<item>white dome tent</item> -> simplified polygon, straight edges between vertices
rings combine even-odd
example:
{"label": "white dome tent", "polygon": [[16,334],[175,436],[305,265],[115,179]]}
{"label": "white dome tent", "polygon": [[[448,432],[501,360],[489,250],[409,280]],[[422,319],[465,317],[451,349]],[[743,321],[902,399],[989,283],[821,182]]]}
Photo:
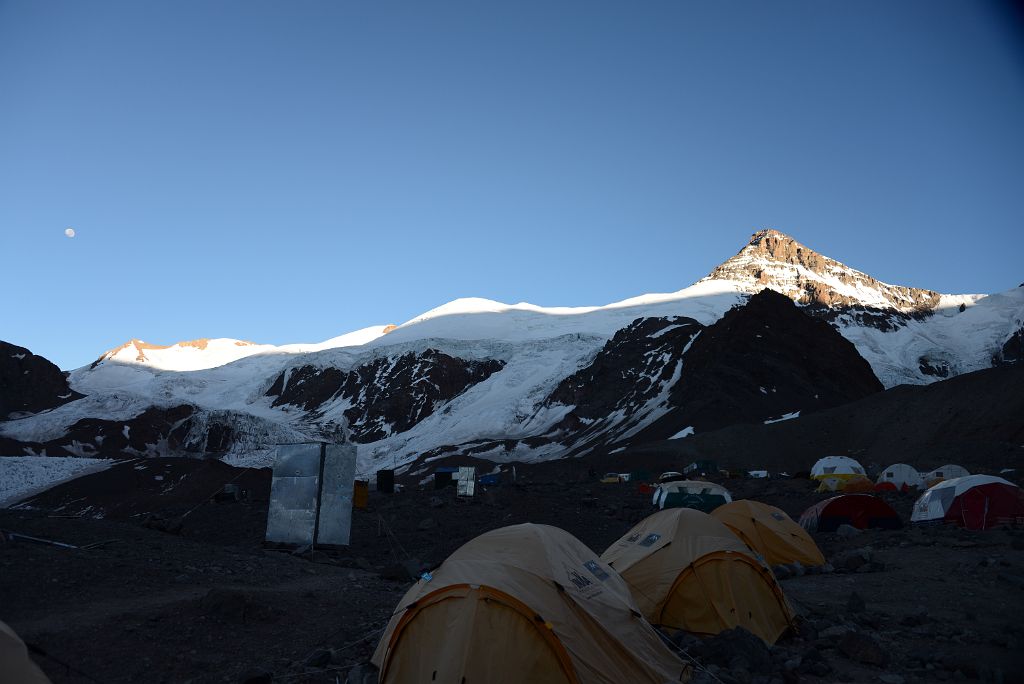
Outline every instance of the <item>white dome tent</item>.
{"label": "white dome tent", "polygon": [[843,479],[847,479],[857,476],[865,477],[865,471],[862,465],[854,459],[844,456],[827,456],[818,460],[811,469],[811,479],[819,480],[829,477],[837,477]]}
{"label": "white dome tent", "polygon": [[724,503],[728,503],[733,500],[730,492],[724,487],[716,483],[698,480],[681,480],[659,484],[654,490],[652,500],[653,505],[659,509],[670,508],[679,506],[701,510],[707,512]]}
{"label": "white dome tent", "polygon": [[942,481],[969,476],[971,473],[966,469],[959,465],[953,464],[946,464],[923,475],[923,479],[927,486],[930,487]]}
{"label": "white dome tent", "polygon": [[920,473],[912,466],[902,463],[897,463],[887,467],[878,476],[875,489],[881,491],[906,491],[910,489],[925,489],[925,482]]}

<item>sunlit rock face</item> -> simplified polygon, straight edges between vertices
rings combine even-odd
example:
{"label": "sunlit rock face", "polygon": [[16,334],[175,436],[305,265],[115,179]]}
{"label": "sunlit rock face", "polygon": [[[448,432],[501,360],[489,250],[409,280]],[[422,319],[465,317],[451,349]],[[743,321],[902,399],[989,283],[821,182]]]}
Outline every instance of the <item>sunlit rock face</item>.
{"label": "sunlit rock face", "polygon": [[704,280],[730,280],[742,283],[748,291],[755,292],[766,287],[786,295],[800,304],[828,318],[828,310],[857,312],[862,323],[882,328],[899,326],[899,322],[911,316],[931,313],[939,303],[941,294],[930,290],[888,284],[818,253],[779,231],[767,229],[757,232],[740,252],[714,269]]}

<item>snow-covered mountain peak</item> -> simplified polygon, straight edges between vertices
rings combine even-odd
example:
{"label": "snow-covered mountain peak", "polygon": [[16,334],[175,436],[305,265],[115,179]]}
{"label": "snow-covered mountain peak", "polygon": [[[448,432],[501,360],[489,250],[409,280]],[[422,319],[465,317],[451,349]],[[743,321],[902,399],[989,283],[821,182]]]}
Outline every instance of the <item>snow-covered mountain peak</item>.
{"label": "snow-covered mountain peak", "polygon": [[133,338],[123,344],[105,352],[92,364],[93,368],[107,361],[116,361],[122,363],[148,363],[152,361],[150,355],[154,358],[166,357],[167,353],[159,354],[157,352],[172,350],[171,354],[180,354],[186,350],[193,350],[197,352],[206,352],[210,347],[212,341],[214,348],[221,348],[229,345],[239,347],[253,346],[256,344],[248,341],[221,338],[212,340],[205,338],[177,342],[171,345],[162,345],[149,343],[137,338]]}
{"label": "snow-covered mountain peak", "polygon": [[832,307],[862,307],[897,311],[908,314],[929,312],[939,307],[942,295],[930,290],[888,284],[810,249],[784,233],[773,229],[764,229],[753,234],[748,244],[736,255],[715,268],[702,282],[713,280],[727,280],[740,282],[746,291],[755,292],[767,287],[787,295],[799,304]]}
{"label": "snow-covered mountain peak", "polygon": [[[152,344],[135,338],[101,355],[87,370],[93,370],[105,365],[140,366],[154,370],[193,371],[211,369],[258,354],[301,354],[337,348],[364,345],[389,332],[395,326],[372,326],[317,343],[307,344],[302,343],[277,346],[229,338],[203,338],[179,342],[169,345]],[[75,375],[80,375],[84,369],[79,369]]]}

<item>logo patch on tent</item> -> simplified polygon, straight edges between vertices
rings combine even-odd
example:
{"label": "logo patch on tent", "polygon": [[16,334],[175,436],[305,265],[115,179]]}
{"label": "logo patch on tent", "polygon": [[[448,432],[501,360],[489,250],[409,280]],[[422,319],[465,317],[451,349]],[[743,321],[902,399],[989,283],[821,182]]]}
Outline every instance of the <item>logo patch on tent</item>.
{"label": "logo patch on tent", "polygon": [[589,579],[574,570],[569,570],[568,576],[570,581],[577,589],[582,590],[593,584]]}
{"label": "logo patch on tent", "polygon": [[585,563],[584,565],[598,580],[603,582],[608,579],[608,575],[598,564],[594,559]]}
{"label": "logo patch on tent", "polygon": [[778,521],[783,521],[786,519],[785,518],[784,514],[777,512],[773,512],[772,511],[771,516]]}
{"label": "logo patch on tent", "polygon": [[660,539],[661,535],[656,533],[651,533],[638,544],[645,547],[650,547]]}

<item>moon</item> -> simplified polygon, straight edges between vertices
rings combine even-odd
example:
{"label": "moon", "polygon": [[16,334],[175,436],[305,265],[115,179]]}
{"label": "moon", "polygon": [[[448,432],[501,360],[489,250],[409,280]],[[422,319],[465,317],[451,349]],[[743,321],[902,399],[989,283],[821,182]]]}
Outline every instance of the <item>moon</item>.
{"label": "moon", "polygon": [[67,227],[64,231],[65,236],[69,238],[74,238],[76,234],[75,230],[73,228]]}

